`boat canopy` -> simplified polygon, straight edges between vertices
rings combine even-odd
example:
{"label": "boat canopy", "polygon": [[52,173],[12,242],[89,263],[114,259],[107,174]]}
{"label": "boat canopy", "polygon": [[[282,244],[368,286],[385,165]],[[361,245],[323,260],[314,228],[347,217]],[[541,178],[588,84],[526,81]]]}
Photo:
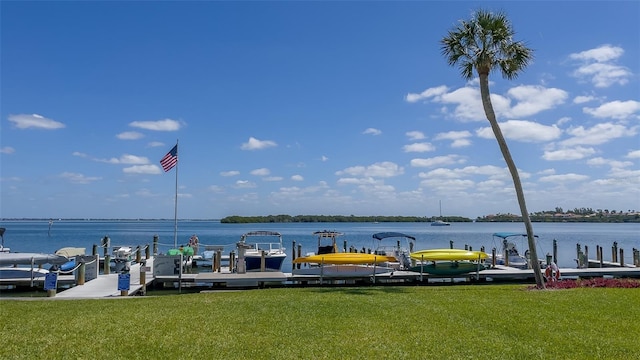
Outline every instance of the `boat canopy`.
{"label": "boat canopy", "polygon": [[245,238],[251,236],[276,236],[280,237],[282,235],[278,232],[270,231],[251,231],[253,232],[244,233],[246,234],[242,235],[242,238]]}
{"label": "boat canopy", "polygon": [[391,237],[404,237],[415,241],[415,237],[403,233],[395,232],[381,232],[373,235],[373,238],[380,240]]}
{"label": "boat canopy", "polygon": [[[525,233],[521,233],[503,232],[497,232],[499,233],[494,233],[493,236],[503,238],[501,239],[505,239],[509,237],[520,236],[525,237],[528,235]],[[534,237],[538,237],[538,235],[534,235]]]}

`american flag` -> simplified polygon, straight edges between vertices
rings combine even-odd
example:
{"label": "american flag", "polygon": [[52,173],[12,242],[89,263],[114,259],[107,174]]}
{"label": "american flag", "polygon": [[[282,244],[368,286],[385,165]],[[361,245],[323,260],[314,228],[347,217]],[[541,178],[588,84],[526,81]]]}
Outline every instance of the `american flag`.
{"label": "american flag", "polygon": [[160,163],[164,171],[167,172],[173,168],[177,163],[178,159],[178,145],[176,144],[160,161]]}

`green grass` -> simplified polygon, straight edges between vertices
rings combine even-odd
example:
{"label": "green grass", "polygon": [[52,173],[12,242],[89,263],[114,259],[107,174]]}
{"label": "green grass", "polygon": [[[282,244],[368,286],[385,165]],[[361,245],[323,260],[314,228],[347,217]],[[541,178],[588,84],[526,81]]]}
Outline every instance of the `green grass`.
{"label": "green grass", "polygon": [[177,359],[190,358],[213,359],[579,359],[640,359],[640,289],[582,288],[559,290],[531,291],[521,285],[459,286],[302,288],[289,289],[283,288],[118,299],[84,300],[0,300],[1,359],[40,358],[55,359],[68,358],[81,359],[112,358]]}

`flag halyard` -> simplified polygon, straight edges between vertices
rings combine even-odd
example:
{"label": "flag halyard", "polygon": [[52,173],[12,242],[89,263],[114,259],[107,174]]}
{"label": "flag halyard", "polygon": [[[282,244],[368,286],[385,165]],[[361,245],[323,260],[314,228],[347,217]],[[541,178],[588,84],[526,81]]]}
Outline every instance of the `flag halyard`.
{"label": "flag halyard", "polygon": [[167,172],[171,170],[177,164],[178,158],[178,145],[176,144],[160,161],[160,163],[164,171]]}

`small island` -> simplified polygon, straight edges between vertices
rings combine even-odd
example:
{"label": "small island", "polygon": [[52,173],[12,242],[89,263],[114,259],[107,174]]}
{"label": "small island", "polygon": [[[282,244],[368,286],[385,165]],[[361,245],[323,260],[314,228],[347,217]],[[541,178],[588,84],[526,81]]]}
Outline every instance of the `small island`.
{"label": "small island", "polygon": [[[330,215],[294,215],[243,216],[235,215],[220,219],[220,223],[327,223],[331,222],[338,223],[373,223],[396,222],[431,222],[437,219],[450,223],[461,222],[518,222],[522,221],[521,215],[507,213],[503,214],[499,213],[479,217],[472,219],[460,216],[437,216],[429,217],[407,216],[382,216]],[[553,210],[531,213],[530,217],[532,222],[582,222],[605,223],[640,223],[640,212],[633,210],[622,211],[603,209],[594,210],[590,208],[577,208],[565,211],[558,207]]]}

